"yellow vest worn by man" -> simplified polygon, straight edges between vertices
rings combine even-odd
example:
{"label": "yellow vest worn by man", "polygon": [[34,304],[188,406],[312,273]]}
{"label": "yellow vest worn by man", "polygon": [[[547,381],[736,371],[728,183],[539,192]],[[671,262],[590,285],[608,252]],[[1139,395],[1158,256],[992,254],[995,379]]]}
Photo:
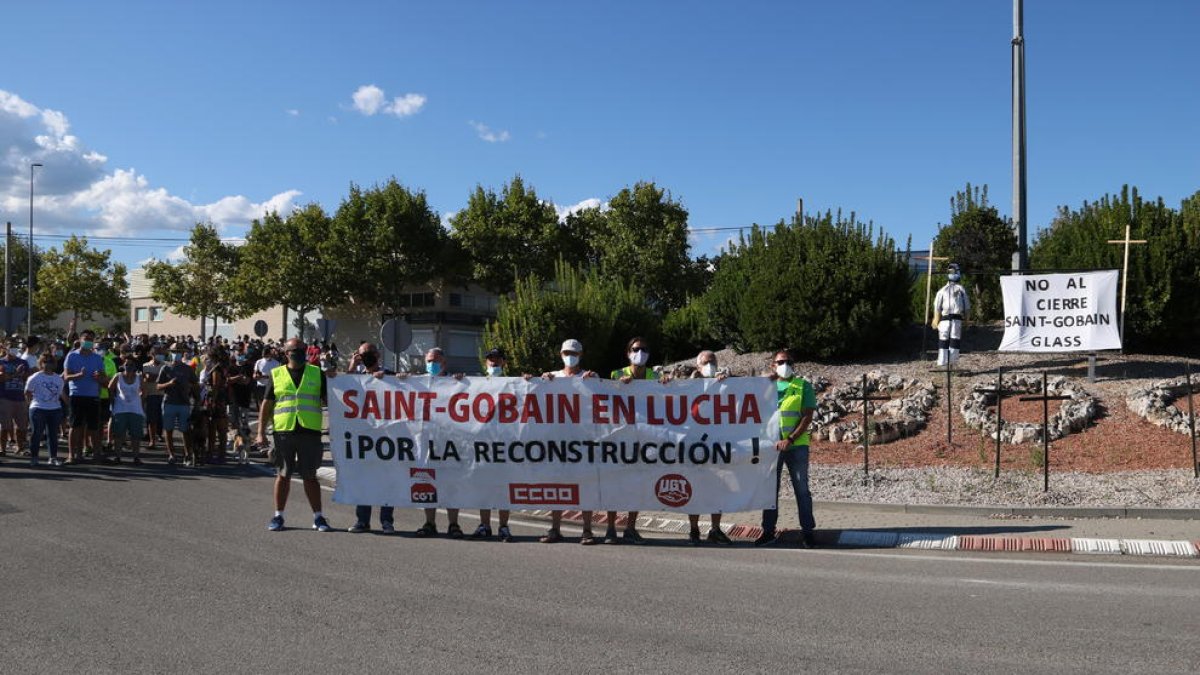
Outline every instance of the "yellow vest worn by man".
{"label": "yellow vest worn by man", "polygon": [[279,432],[295,431],[298,423],[301,428],[318,432],[322,431],[321,390],[321,370],[316,366],[309,364],[305,368],[299,386],[296,386],[286,366],[279,366],[271,371],[275,397],[273,421],[274,431]]}

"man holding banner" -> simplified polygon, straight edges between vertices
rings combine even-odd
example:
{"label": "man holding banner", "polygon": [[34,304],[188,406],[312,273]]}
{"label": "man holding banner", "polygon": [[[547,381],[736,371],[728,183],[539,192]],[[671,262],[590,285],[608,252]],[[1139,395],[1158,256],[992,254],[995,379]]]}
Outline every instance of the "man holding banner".
{"label": "man holding banner", "polygon": [[[816,408],[815,392],[808,382],[794,373],[794,360],[789,351],[780,349],[773,357],[774,372],[770,378],[775,381],[780,414],[779,439],[774,446],[779,455],[775,471],[774,492],[777,496],[783,466],[787,466],[797,504],[803,544],[809,547],[815,546],[815,522],[809,485],[809,455],[810,435],[808,430]],[[778,506],[762,511],[762,534],[755,542],[756,547],[775,543],[777,536]]]}

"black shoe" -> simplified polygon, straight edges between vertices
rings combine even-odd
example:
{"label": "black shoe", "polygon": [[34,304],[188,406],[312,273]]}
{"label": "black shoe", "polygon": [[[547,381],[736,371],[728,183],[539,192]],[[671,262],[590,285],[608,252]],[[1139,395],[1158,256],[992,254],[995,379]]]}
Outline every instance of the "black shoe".
{"label": "black shoe", "polygon": [[414,532],[414,536],[421,538],[433,536],[437,535],[437,529],[435,524],[431,523],[426,523]]}
{"label": "black shoe", "polygon": [[774,532],[764,532],[761,536],[754,541],[754,545],[757,547],[765,546],[773,544],[777,541],[777,534]]}
{"label": "black shoe", "polygon": [[353,533],[362,533],[370,531],[369,524],[358,521],[348,528],[348,532]]}
{"label": "black shoe", "polygon": [[626,542],[636,544],[641,544],[646,541],[634,527],[630,526],[625,528],[623,534],[623,540]]}
{"label": "black shoe", "polygon": [[804,548],[817,548],[817,543],[815,534],[812,530],[802,531],[801,543]]}
{"label": "black shoe", "polygon": [[701,543],[701,534],[699,528],[694,528],[690,530],[688,539],[689,543],[693,546],[699,546]]}
{"label": "black shoe", "polygon": [[450,523],[448,527],[447,532],[448,536],[454,539],[461,539],[464,537],[464,533],[462,529],[458,523]]}
{"label": "black shoe", "polygon": [[606,530],[606,532],[603,541],[604,544],[613,545],[619,544],[620,540],[618,539],[615,528],[610,528]]}
{"label": "black shoe", "polygon": [[709,542],[721,545],[727,546],[733,543],[725,533],[718,528],[711,528],[708,533],[707,538]]}

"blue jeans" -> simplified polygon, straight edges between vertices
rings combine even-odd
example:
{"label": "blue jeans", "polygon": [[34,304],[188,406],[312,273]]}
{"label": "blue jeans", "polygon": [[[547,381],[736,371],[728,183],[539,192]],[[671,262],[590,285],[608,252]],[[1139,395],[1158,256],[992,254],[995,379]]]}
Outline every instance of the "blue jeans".
{"label": "blue jeans", "polygon": [[29,413],[31,430],[30,443],[30,455],[32,459],[37,459],[43,434],[46,436],[50,460],[57,459],[58,449],[59,429],[63,416],[62,408],[55,409],[29,408]]}
{"label": "blue jeans", "polygon": [[[356,516],[357,522],[369,526],[371,518],[372,505],[358,505],[356,508]],[[388,506],[380,506],[380,520],[381,524],[390,523],[394,523],[394,507]]]}
{"label": "blue jeans", "polygon": [[[809,446],[793,446],[779,453],[775,476],[775,494],[778,495],[782,469],[785,464],[788,469],[798,508],[800,524],[803,531],[809,532],[815,529],[815,520],[813,515],[812,498],[809,488]],[[778,509],[766,509],[762,515],[762,528],[764,533],[775,533],[778,520]]]}

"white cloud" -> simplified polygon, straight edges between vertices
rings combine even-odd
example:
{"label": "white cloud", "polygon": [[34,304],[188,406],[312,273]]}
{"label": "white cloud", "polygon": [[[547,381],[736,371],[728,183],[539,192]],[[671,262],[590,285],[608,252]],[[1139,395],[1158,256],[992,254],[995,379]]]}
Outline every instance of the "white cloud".
{"label": "white cloud", "polygon": [[244,227],[268,211],[290,212],[301,192],[289,189],[258,202],[241,195],[224,197],[208,204],[197,204],[151,184],[149,179],[134,169],[108,168],[106,155],[89,148],[77,137],[70,134],[70,124],[64,112],[40,108],[9,92],[0,89],[0,209],[12,213],[28,212],[30,163],[42,163],[35,180],[36,229],[41,233],[117,236],[186,233],[196,222],[211,221],[220,231]]}
{"label": "white cloud", "polygon": [[421,94],[409,93],[395,97],[391,101],[387,100],[385,92],[374,84],[360,86],[352,95],[353,109],[366,116],[373,116],[380,113],[392,115],[399,118],[407,117],[415,114],[423,108],[428,98]]}
{"label": "white cloud", "polygon": [[298,117],[302,113],[297,109],[288,109],[284,112],[289,116],[294,117]]}
{"label": "white cloud", "polygon": [[505,142],[510,139],[510,133],[506,130],[494,131],[486,125],[472,120],[467,122],[477,133],[480,139],[490,143]]}
{"label": "white cloud", "polygon": [[599,208],[602,210],[606,210],[608,204],[597,198],[588,198],[569,206],[561,206],[557,204],[551,203],[558,215],[559,221],[565,221],[568,216],[583,210],[591,208]]}

